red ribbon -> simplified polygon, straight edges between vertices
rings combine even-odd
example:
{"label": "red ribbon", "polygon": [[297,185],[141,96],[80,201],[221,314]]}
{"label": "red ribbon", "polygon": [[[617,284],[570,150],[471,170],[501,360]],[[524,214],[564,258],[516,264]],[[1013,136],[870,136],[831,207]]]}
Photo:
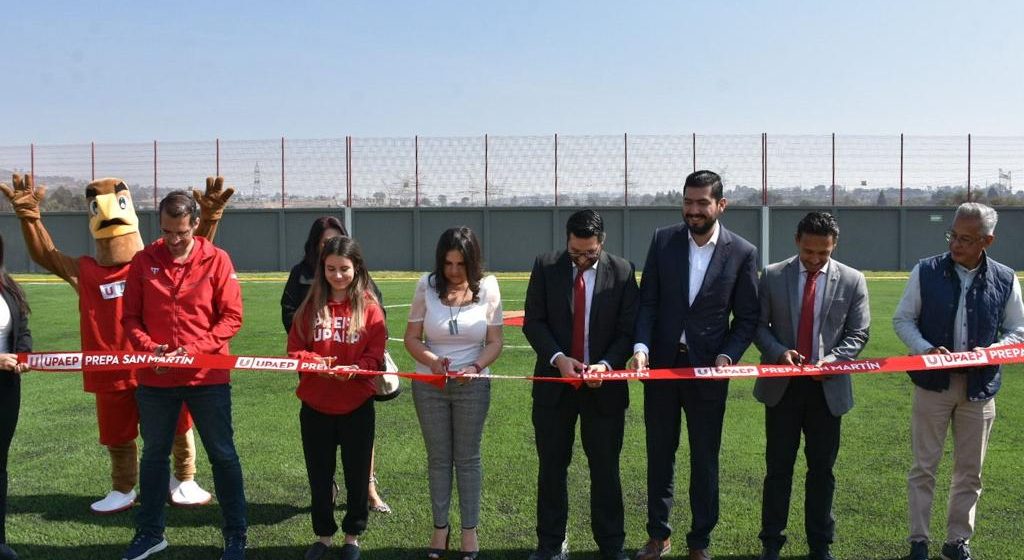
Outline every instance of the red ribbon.
{"label": "red ribbon", "polygon": [[[739,365],[720,367],[666,368],[639,370],[616,370],[598,373],[585,373],[576,378],[448,373],[444,375],[400,372],[394,375],[443,387],[447,379],[460,378],[516,379],[534,381],[570,383],[577,387],[585,381],[624,381],[698,379],[717,380],[744,377],[787,377],[893,373],[911,370],[936,370],[1018,363],[1024,363],[1024,344],[1014,344],[975,351],[890,357],[850,361],[839,361],[820,365]],[[307,374],[323,374],[345,377],[352,375],[379,376],[380,371],[351,370],[338,366],[330,367],[316,360],[281,357],[218,355],[158,356],[148,353],[128,352],[50,352],[46,353],[18,353],[18,360],[34,370],[46,372],[96,372],[155,367],[166,367],[178,369],[204,369],[261,370],[296,372]]]}

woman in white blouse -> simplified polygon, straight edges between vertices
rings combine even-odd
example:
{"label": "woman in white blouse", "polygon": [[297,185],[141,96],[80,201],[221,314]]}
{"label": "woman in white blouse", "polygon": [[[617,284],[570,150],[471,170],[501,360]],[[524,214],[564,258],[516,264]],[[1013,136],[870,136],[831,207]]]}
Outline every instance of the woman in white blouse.
{"label": "woman in white blouse", "polygon": [[[437,245],[434,271],[420,277],[411,307],[404,339],[406,348],[417,363],[417,372],[443,374],[448,372],[489,374],[488,366],[498,358],[502,349],[502,307],[498,285],[494,275],[483,277],[480,242],[468,227],[456,227],[443,232]],[[481,461],[480,452],[483,428],[490,401],[490,382],[486,378],[448,379],[443,389],[424,383],[413,383],[413,397],[427,452],[429,482],[434,528],[427,554],[429,559],[436,560],[444,555],[450,539],[449,514],[453,467],[458,485],[461,517],[461,560],[475,560],[479,550],[476,530],[479,519],[481,487]]]}

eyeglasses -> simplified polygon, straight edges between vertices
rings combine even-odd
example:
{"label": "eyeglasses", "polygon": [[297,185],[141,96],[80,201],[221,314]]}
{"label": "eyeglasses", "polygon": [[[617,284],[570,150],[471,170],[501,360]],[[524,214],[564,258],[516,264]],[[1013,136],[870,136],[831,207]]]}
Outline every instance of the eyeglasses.
{"label": "eyeglasses", "polygon": [[946,242],[952,244],[958,244],[962,246],[972,246],[982,241],[987,236],[981,236],[977,237],[966,235],[960,235],[951,230],[947,230],[944,235]]}
{"label": "eyeglasses", "polygon": [[597,249],[592,251],[582,252],[576,252],[571,250],[567,251],[568,255],[573,259],[585,258],[589,260],[593,260],[598,258],[601,253],[601,249]]}
{"label": "eyeglasses", "polygon": [[162,236],[167,239],[173,240],[177,240],[179,239],[184,240],[189,238],[193,235],[193,231],[189,230],[184,232],[172,232],[164,230],[162,232]]}

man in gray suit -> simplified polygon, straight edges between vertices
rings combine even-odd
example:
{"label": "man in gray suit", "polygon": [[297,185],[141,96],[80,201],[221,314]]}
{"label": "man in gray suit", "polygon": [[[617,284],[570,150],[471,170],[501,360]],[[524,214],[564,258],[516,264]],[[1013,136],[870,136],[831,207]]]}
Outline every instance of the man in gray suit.
{"label": "man in gray suit", "polygon": [[[866,282],[862,273],[830,258],[840,235],[835,217],[827,213],[810,212],[798,223],[796,235],[797,256],[768,266],[761,278],[759,288],[761,311],[755,342],[765,364],[802,365],[854,360],[868,341],[870,318]],[[810,553],[808,560],[835,560],[830,552],[835,522],[831,512],[835,487],[833,468],[839,450],[841,416],[853,407],[852,385],[848,375],[826,377],[758,378],[753,395],[766,406],[766,475],[763,488],[761,540],[763,544],[762,560],[777,560],[786,538],[784,534],[788,516],[794,464],[803,431],[808,469],[806,477],[805,526]]]}

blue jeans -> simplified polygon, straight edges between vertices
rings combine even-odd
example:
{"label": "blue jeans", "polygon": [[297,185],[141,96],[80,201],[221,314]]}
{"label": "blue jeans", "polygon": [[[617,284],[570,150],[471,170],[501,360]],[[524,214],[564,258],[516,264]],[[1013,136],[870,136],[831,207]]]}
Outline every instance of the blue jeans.
{"label": "blue jeans", "polygon": [[231,389],[229,384],[166,388],[139,386],[136,391],[140,420],[140,431],[144,444],[140,467],[141,504],[136,515],[137,531],[162,537],[166,523],[165,509],[170,471],[169,460],[179,414],[183,403],[187,404],[211,464],[215,485],[215,490],[224,520],[223,533],[225,537],[246,534],[246,504],[241,467],[234,444],[231,411]]}

